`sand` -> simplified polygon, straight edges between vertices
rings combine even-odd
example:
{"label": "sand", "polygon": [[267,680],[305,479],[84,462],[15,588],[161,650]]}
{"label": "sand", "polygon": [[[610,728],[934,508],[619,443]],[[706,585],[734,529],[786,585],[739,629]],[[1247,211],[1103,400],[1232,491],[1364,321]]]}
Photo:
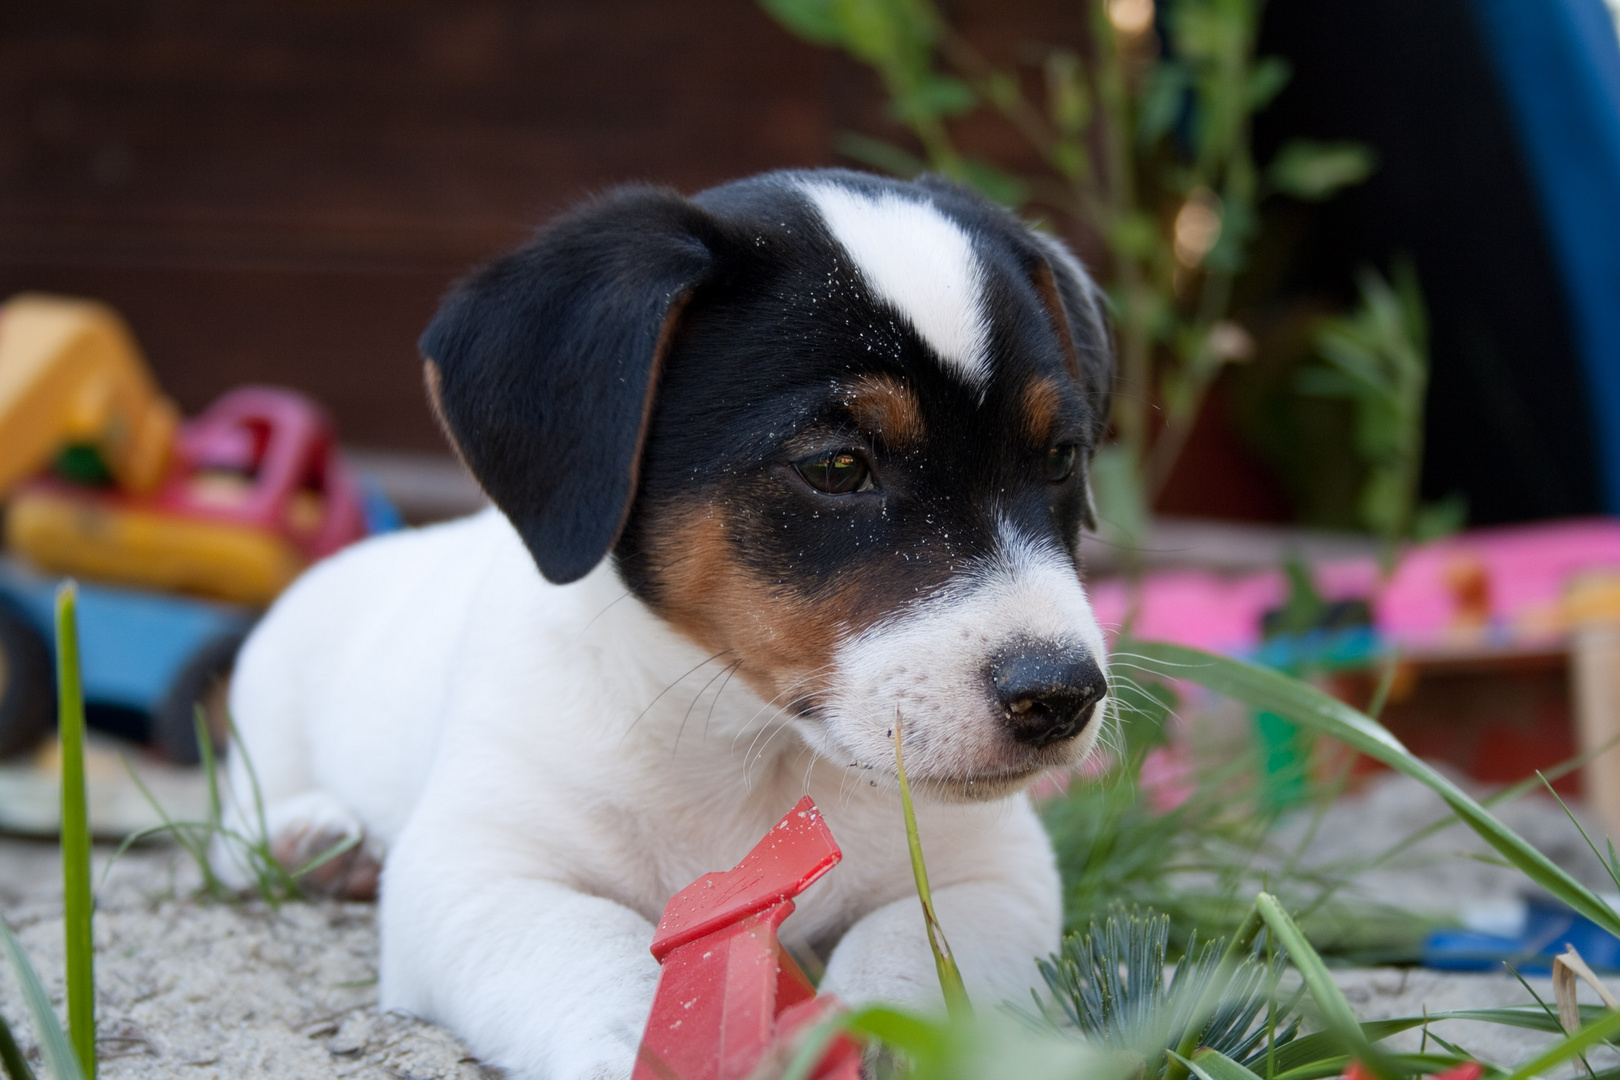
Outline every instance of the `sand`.
{"label": "sand", "polygon": [[[321,1080],[341,1077],[475,1080],[500,1074],[479,1064],[454,1037],[432,1024],[378,1010],[376,1003],[377,934],[374,905],[330,902],[290,903],[274,911],[261,902],[217,903],[194,898],[200,876],[182,853],[165,849],[125,855],[99,890],[95,931],[101,1076],[109,1080]],[[53,847],[36,842],[0,841],[0,903],[60,1008],[62,989],[62,932],[59,866]],[[21,1039],[30,1033],[10,971],[0,978],[0,1008]]]}

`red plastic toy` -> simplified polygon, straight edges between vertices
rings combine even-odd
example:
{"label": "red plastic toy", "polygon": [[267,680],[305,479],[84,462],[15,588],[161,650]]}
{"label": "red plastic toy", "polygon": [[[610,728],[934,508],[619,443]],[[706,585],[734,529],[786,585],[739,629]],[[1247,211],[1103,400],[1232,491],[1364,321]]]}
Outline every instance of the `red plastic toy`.
{"label": "red plastic toy", "polygon": [[331,421],[320,406],[295,392],[267,387],[244,387],[224,395],[198,417],[181,425],[167,471],[155,490],[138,496],[114,486],[77,483],[45,476],[21,487],[13,498],[6,523],[8,545],[48,570],[158,589],[192,592],[251,605],[266,605],[309,564],[364,536],[366,529],[359,492],[341,460]]}
{"label": "red plastic toy", "polygon": [[[843,1007],[832,995],[817,996],[808,978],[777,940],[777,929],[794,908],[793,898],[837,864],[842,854],[811,798],[805,797],[787,814],[733,870],[704,875],[668,901],[651,946],[662,972],[632,1080],[746,1080],[772,1050],[784,1050],[804,1029]],[[862,1052],[855,1042],[842,1035],[831,1041],[811,1075],[814,1080],[858,1080]]]}

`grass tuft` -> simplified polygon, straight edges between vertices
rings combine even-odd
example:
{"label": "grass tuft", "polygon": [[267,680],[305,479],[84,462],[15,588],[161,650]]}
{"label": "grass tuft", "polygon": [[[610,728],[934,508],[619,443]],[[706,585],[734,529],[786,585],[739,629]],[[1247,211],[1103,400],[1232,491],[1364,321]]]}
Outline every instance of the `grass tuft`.
{"label": "grass tuft", "polygon": [[81,682],[76,612],[77,586],[70,580],[58,588],[56,599],[56,637],[58,668],[58,728],[61,751],[61,849],[64,883],[64,912],[67,1008],[71,1041],[87,1080],[96,1080],[95,990],[92,925],[94,905],[91,883],[91,846],[84,772],[85,717]]}
{"label": "grass tuft", "polygon": [[897,705],[892,732],[899,788],[911,862],[917,891],[922,907],[929,943],[935,959],[938,976],[949,1015],[954,1019],[964,1019],[972,1015],[972,1008],[962,978],[934,909],[911,795],[902,757],[902,718]]}

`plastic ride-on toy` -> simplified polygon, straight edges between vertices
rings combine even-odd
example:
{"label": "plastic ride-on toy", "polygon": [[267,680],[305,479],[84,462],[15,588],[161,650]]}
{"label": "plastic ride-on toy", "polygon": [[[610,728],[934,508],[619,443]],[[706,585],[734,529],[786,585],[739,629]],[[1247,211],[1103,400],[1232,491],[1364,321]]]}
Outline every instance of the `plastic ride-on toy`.
{"label": "plastic ride-on toy", "polygon": [[[843,1007],[832,995],[817,995],[808,978],[776,939],[779,926],[794,909],[793,898],[837,864],[842,854],[813,801],[806,796],[730,871],[706,874],[674,896],[665,907],[651,947],[663,970],[631,1080],[747,1080],[770,1054],[787,1054],[796,1038]],[[813,1080],[859,1080],[862,1049],[842,1033],[830,1041],[810,1075]]]}
{"label": "plastic ride-on toy", "polygon": [[193,705],[202,703],[218,736],[223,733],[222,681],[257,614],[303,567],[369,532],[398,526],[397,516],[378,493],[359,493],[339,454],[332,424],[319,405],[291,391],[249,387],[227,394],[196,419],[181,425],[176,407],[160,393],[128,328],[114,310],[96,302],[24,293],[0,305],[0,498],[11,497],[4,516],[7,545],[29,563],[0,557],[0,758],[28,749],[50,731],[55,716],[52,598],[60,574],[80,575],[81,659],[87,707],[93,726],[152,743],[173,761],[196,762]]}
{"label": "plastic ride-on toy", "polygon": [[168,476],[148,495],[130,494],[108,484],[94,486],[50,476],[25,483],[12,498],[6,521],[7,545],[47,570],[255,605],[266,605],[309,564],[366,535],[366,521],[357,489],[341,460],[329,419],[317,405],[293,391],[251,386],[229,392],[180,430]]}
{"label": "plastic ride-on toy", "polygon": [[23,293],[0,305],[0,496],[48,462],[63,446],[93,451],[122,490],[137,494],[153,491],[165,474],[179,417],[175,406],[158,390],[125,323],[112,309],[96,302]]}

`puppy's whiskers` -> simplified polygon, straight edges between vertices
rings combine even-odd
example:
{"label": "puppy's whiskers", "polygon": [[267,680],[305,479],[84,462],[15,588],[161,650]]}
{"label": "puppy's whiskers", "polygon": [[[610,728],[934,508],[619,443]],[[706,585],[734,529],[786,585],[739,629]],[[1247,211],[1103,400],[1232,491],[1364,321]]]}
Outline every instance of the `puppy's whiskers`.
{"label": "puppy's whiskers", "polygon": [[[693,710],[702,697],[715,682],[723,677],[728,678],[743,661],[738,660],[730,663],[717,672],[701,687],[688,706],[678,727],[671,751],[672,758],[678,753],[679,743]],[[713,710],[713,704],[711,701],[710,712],[711,717]],[[715,700],[719,699],[719,691],[716,691]]]}
{"label": "puppy's whiskers", "polygon": [[662,689],[640,712],[626,729],[621,738],[621,745],[625,742],[636,726],[657,704],[662,698],[687,678],[708,664],[733,650],[725,649],[708,656]]}

